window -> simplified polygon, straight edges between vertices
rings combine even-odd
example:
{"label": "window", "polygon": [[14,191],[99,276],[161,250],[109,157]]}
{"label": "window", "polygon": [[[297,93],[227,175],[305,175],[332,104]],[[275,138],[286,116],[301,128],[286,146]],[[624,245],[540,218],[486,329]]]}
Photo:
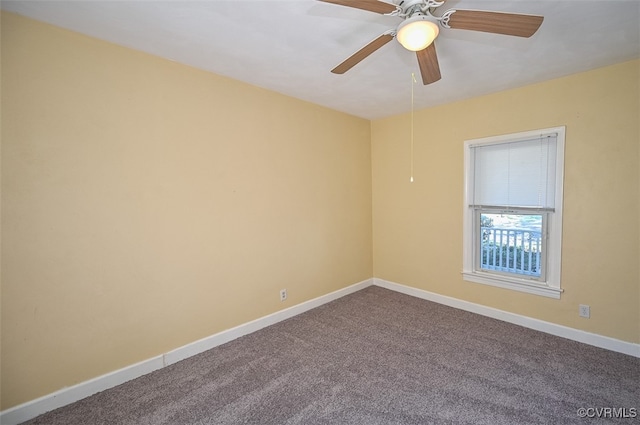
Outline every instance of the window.
{"label": "window", "polygon": [[560,299],[561,244],[562,232],[562,193],[565,127],[547,129],[465,141],[465,180],[463,276],[466,280]]}

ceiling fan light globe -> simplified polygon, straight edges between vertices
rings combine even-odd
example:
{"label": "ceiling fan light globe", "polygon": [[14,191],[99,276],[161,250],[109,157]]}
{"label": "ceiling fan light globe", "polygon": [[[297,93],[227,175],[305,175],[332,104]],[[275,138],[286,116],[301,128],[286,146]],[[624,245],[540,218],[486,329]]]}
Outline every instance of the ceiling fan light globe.
{"label": "ceiling fan light globe", "polygon": [[398,26],[397,33],[397,39],[403,47],[411,51],[419,51],[424,49],[430,45],[435,40],[439,33],[439,29],[437,25],[422,15],[416,17],[407,19]]}

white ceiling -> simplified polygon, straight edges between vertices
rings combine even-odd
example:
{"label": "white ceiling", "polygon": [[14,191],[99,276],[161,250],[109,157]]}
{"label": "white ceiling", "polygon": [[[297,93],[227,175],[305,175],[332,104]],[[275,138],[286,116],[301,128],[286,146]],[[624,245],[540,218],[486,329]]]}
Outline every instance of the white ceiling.
{"label": "white ceiling", "polygon": [[404,49],[394,40],[342,75],[331,74],[330,70],[386,30],[395,29],[401,18],[310,0],[280,0],[62,1],[4,1],[0,4],[3,9],[128,47],[149,53],[364,118],[375,119],[407,112],[411,110],[411,74],[415,73],[418,82],[415,86],[415,108],[419,109],[551,79],[640,57],[640,0],[448,0],[435,14],[439,14],[451,8],[488,10],[542,15],[546,18],[537,33],[529,39],[461,30],[442,29],[436,43],[442,80],[423,87],[415,54]]}

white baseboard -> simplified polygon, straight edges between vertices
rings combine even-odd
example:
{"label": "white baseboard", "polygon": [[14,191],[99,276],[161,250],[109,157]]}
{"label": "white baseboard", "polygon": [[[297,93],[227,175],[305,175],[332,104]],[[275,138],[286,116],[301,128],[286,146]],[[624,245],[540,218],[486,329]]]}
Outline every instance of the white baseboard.
{"label": "white baseboard", "polygon": [[159,369],[274,324],[370,286],[375,285],[401,293],[518,325],[583,343],[640,358],[640,345],[619,340],[508,312],[376,278],[372,278],[241,325],[221,332],[178,348],[163,354],[75,385],[0,412],[0,425],[15,425],[33,418],[47,412],[69,404]]}
{"label": "white baseboard", "polygon": [[31,419],[39,415],[82,399],[94,394],[100,392],[159,369],[163,367],[162,356],[157,356],[126,367],[63,389],[28,402],[0,412],[0,424],[5,425],[14,425]]}
{"label": "white baseboard", "polygon": [[446,296],[380,279],[374,278],[372,284],[408,295],[478,314],[557,336],[594,346],[640,358],[640,345],[572,328],[493,308]]}
{"label": "white baseboard", "polygon": [[361,282],[288,308],[194,342],[163,354],[129,366],[60,390],[47,395],[0,412],[0,425],[15,425],[34,418],[49,411],[59,408],[159,369],[233,340],[307,311],[372,285],[374,279],[368,279]]}
{"label": "white baseboard", "polygon": [[373,284],[373,279],[366,280],[317,298],[302,303],[227,330],[186,345],[164,354],[164,362],[165,366],[172,364],[220,345],[297,315],[365,288]]}

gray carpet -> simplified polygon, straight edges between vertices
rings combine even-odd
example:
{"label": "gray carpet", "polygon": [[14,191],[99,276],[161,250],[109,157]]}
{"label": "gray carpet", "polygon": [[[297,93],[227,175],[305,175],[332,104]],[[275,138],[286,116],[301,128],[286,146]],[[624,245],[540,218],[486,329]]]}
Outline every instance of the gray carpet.
{"label": "gray carpet", "polygon": [[[36,418],[27,424],[182,424],[204,425],[213,424],[479,424],[640,423],[640,359],[567,340],[376,287],[370,287],[361,291],[152,373]],[[625,408],[614,412],[630,416],[637,410],[637,418],[579,418],[578,408]]]}

